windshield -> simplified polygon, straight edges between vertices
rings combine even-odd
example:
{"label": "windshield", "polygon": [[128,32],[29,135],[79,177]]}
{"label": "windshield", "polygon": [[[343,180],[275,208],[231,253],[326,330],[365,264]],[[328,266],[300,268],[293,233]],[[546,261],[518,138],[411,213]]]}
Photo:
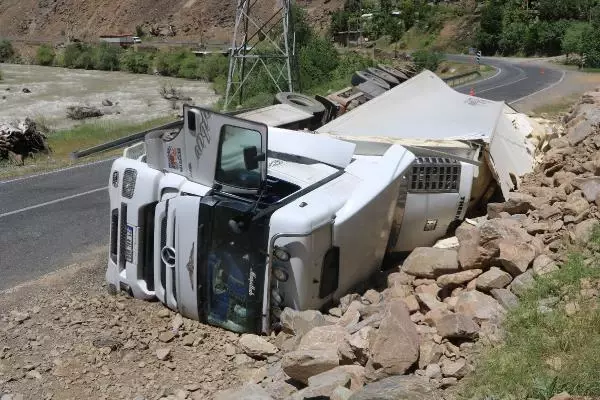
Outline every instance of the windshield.
{"label": "windshield", "polygon": [[259,168],[247,170],[244,157],[244,149],[254,147],[257,149],[257,155],[263,151],[261,143],[261,134],[256,131],[229,125],[224,125],[222,129],[221,139],[219,147],[215,180],[220,183],[230,186],[256,189],[260,184],[260,173]]}
{"label": "windshield", "polygon": [[267,222],[263,220],[256,221],[249,226],[248,230],[240,234],[232,232],[229,222],[248,211],[250,204],[246,202],[220,199],[216,195],[211,202],[217,200],[215,205],[200,204],[200,218],[206,228],[200,228],[199,235],[202,244],[198,256],[198,264],[203,272],[199,278],[204,280],[205,284],[201,284],[205,289],[201,303],[208,323],[238,332],[258,332],[262,310],[263,288],[266,260],[265,256],[267,244]]}

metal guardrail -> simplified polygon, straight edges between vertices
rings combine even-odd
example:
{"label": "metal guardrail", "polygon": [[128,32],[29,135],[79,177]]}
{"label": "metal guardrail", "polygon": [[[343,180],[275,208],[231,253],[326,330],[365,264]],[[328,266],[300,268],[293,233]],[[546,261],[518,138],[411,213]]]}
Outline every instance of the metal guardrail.
{"label": "metal guardrail", "polygon": [[[116,149],[128,146],[137,142],[143,141],[144,138],[148,133],[159,130],[177,128],[183,124],[183,119],[182,119],[159,126],[121,138],[95,146],[85,149],[76,151],[71,153],[71,159],[78,159],[102,152]],[[253,108],[249,108],[226,112],[223,114],[234,115],[258,109],[260,107],[255,107]]]}
{"label": "metal guardrail", "polygon": [[460,74],[458,74],[454,76],[443,78],[443,79],[448,85],[452,87],[471,81],[475,75],[476,75],[480,77],[482,73],[478,70],[473,70]]}

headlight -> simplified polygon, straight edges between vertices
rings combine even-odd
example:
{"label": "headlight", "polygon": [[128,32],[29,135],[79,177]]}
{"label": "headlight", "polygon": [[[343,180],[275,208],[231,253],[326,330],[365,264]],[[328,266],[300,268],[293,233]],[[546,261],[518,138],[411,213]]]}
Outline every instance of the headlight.
{"label": "headlight", "polygon": [[112,184],[114,188],[118,187],[119,173],[118,171],[114,171],[112,175]]}
{"label": "headlight", "polygon": [[276,266],[272,268],[272,272],[274,276],[278,281],[282,282],[286,282],[289,278],[289,274],[285,269],[281,267]]}
{"label": "headlight", "polygon": [[134,193],[137,175],[137,171],[135,169],[127,168],[124,172],[123,177],[122,196],[130,199],[133,197]]}
{"label": "headlight", "polygon": [[282,247],[275,247],[273,251],[273,255],[279,260],[285,262],[289,261],[290,257],[290,254]]}

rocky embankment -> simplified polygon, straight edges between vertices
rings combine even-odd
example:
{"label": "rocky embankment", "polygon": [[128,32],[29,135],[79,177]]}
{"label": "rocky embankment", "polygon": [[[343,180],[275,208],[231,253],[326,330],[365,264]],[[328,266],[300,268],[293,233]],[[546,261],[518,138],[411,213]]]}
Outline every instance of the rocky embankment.
{"label": "rocky embankment", "polygon": [[[429,248],[417,248],[398,268],[376,277],[378,284],[363,293],[348,294],[329,312],[284,310],[281,317],[282,331],[267,337],[235,334],[187,320],[159,305],[103,293],[102,259],[93,270],[93,278],[84,276],[80,285],[72,285],[72,277],[42,284],[40,289],[17,290],[0,298],[0,392],[1,400],[86,398],[135,399],[315,399],[452,399],[454,386],[474,369],[474,360],[482,347],[502,341],[501,324],[508,309],[518,304],[520,295],[539,277],[559,269],[571,244],[586,244],[598,222],[600,199],[600,133],[596,124],[600,121],[600,91],[586,94],[556,131],[540,145],[546,151],[534,173],[524,177],[520,190],[504,203],[489,204],[487,216],[466,221],[456,229],[456,237]],[[591,281],[582,291],[583,298],[597,299],[600,287]],[[578,305],[569,299],[557,299],[560,307],[576,312]]]}

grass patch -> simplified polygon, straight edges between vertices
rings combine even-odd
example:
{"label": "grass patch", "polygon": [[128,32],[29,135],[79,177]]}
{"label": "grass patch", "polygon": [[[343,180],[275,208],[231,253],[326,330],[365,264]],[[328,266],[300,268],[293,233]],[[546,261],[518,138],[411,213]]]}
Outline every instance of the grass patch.
{"label": "grass patch", "polygon": [[123,149],[118,149],[92,156],[79,160],[71,160],[71,152],[84,149],[154,127],[175,120],[171,117],[164,117],[137,124],[131,124],[108,122],[89,122],[69,129],[47,134],[49,146],[53,151],[49,154],[37,154],[32,158],[26,158],[24,166],[17,166],[7,161],[0,161],[0,179],[8,178],[53,170],[118,155],[122,153]]}
{"label": "grass patch", "polygon": [[552,116],[556,116],[562,113],[568,112],[571,107],[577,100],[579,96],[570,96],[568,97],[563,97],[558,101],[542,105],[532,110],[532,113],[537,116],[545,115]]}
{"label": "grass patch", "polygon": [[[511,399],[547,399],[565,390],[572,395],[600,396],[600,302],[598,298],[586,299],[579,296],[584,282],[591,282],[597,284],[600,279],[600,265],[597,258],[588,266],[580,249],[575,249],[559,271],[538,279],[532,289],[525,294],[517,308],[509,312],[505,321],[506,337],[503,345],[487,350],[482,356],[474,374],[463,381],[465,387],[461,392],[466,398]],[[564,309],[567,302],[576,302],[581,310],[569,317]],[[591,242],[593,247],[600,248],[600,232],[596,229]],[[542,312],[539,307],[541,301],[547,302],[552,299],[549,312]]]}

